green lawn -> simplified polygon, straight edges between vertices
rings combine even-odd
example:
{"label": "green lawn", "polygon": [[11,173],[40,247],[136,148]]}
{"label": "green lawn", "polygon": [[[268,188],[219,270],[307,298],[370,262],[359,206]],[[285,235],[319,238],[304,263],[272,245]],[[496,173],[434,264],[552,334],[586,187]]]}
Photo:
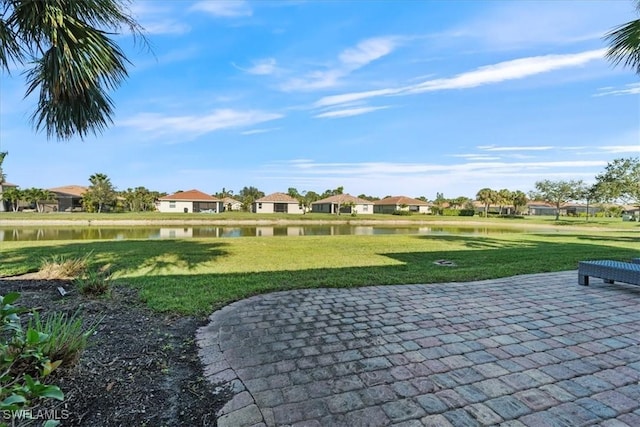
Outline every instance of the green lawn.
{"label": "green lawn", "polygon": [[[93,269],[110,263],[117,282],[138,288],[143,299],[155,310],[186,314],[205,315],[227,303],[259,293],[300,288],[426,283],[488,279],[528,273],[547,272],[575,269],[578,261],[588,259],[628,259],[640,255],[640,240],[636,230],[538,232],[479,235],[422,235],[262,237],[168,240],[2,242],[0,246],[0,276],[15,275],[38,270],[41,260],[55,254],[78,256],[91,252]],[[453,261],[457,267],[436,266],[433,262],[442,259]]]}

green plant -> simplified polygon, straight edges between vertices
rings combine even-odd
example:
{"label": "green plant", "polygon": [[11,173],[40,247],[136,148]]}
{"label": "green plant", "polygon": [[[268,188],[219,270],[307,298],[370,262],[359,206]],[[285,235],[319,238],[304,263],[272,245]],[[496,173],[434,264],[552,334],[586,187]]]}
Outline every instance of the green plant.
{"label": "green plant", "polygon": [[53,360],[59,362],[65,366],[75,363],[82,351],[86,348],[88,337],[94,333],[100,321],[98,321],[86,327],[83,326],[83,322],[76,311],[71,317],[64,313],[56,312],[51,315],[47,316],[44,320],[40,318],[39,313],[35,312],[29,322],[29,328],[36,330],[47,335],[50,338],[42,344],[42,352],[49,360]]}
{"label": "green plant", "polygon": [[[19,314],[25,311],[12,304],[19,298],[19,294],[14,292],[0,297],[0,315],[2,338],[0,342],[0,411],[17,411],[21,409],[28,408],[33,401],[41,399],[49,399],[64,400],[64,395],[58,386],[49,384],[43,384],[40,380],[45,378],[63,362],[58,360],[52,361],[43,350],[52,337],[30,325],[26,330],[21,326]],[[50,426],[57,424],[52,420],[44,425]]]}
{"label": "green plant", "polygon": [[407,210],[396,210],[392,212],[392,215],[403,216],[411,216],[412,214],[413,213]]}
{"label": "green plant", "polygon": [[102,271],[89,271],[84,275],[75,279],[74,280],[74,284],[81,294],[91,296],[102,296],[110,293],[111,289],[110,282],[111,278],[109,272],[100,270]]}

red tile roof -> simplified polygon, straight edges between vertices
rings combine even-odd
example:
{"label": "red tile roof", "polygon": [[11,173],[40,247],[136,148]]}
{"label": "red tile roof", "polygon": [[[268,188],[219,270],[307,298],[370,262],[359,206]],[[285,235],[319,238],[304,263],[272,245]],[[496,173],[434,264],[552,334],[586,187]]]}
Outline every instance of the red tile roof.
{"label": "red tile roof", "polygon": [[292,203],[299,204],[298,200],[285,193],[276,192],[256,200],[256,202],[264,202],[285,203]]}
{"label": "red tile roof", "polygon": [[158,200],[179,201],[198,201],[213,202],[217,202],[221,201],[221,200],[212,196],[195,189],[185,191],[174,193],[174,194],[159,198]]}

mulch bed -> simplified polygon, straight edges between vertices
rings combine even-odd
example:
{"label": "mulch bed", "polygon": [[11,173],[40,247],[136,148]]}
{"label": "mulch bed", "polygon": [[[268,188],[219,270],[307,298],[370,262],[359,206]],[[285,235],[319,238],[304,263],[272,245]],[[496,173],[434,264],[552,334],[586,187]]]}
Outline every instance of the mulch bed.
{"label": "mulch bed", "polygon": [[[195,339],[196,330],[205,323],[205,319],[168,315],[151,311],[140,302],[135,290],[125,287],[114,287],[110,297],[88,298],[75,291],[69,282],[50,280],[23,280],[14,278],[10,280],[0,280],[0,295],[14,290],[22,295],[15,304],[30,309],[38,309],[42,318],[54,311],[63,311],[70,315],[80,310],[81,316],[88,324],[100,320],[96,333],[90,338],[89,345],[75,366],[55,371],[52,378],[65,394],[65,402],[48,401],[43,405],[56,409],[67,418],[61,422],[65,426],[216,426],[215,414],[231,396],[208,383],[204,377]],[[69,293],[62,297],[56,289],[62,285]]]}

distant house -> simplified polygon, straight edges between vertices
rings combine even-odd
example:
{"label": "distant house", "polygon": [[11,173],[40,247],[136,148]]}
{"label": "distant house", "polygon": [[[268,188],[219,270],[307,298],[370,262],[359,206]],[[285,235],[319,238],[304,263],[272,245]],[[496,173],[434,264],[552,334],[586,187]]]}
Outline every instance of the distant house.
{"label": "distant house", "polygon": [[304,213],[303,207],[298,200],[284,193],[277,192],[256,200],[252,206],[252,212],[257,213],[279,213],[300,214]]}
{"label": "distant house", "polygon": [[3,199],[2,196],[3,190],[11,188],[15,188],[19,186],[10,183],[8,182],[3,182],[0,186],[0,212],[8,211],[12,211],[12,207],[11,207],[9,202]]}
{"label": "distant house", "polygon": [[[561,206],[560,215],[573,216],[587,215],[587,205],[585,204],[568,203]],[[589,205],[588,210],[589,216],[593,216],[596,213],[601,211],[603,209],[599,206],[595,205]]]}
{"label": "distant house", "polygon": [[53,204],[49,203],[46,204],[45,209],[60,212],[71,212],[82,211],[83,209],[82,199],[88,188],[83,186],[75,185],[69,185],[67,186],[57,187],[48,189],[55,197],[55,201]]}
{"label": "distant house", "polygon": [[317,202],[312,203],[312,212],[317,213],[324,213],[337,214],[344,213],[349,214],[353,213],[362,214],[374,214],[374,202],[366,200],[347,194],[340,194],[316,201]]}
{"label": "distant house", "polygon": [[223,201],[193,188],[192,190],[179,192],[159,198],[157,206],[159,211],[165,213],[218,213],[224,210]]}
{"label": "distant house", "polygon": [[228,197],[226,197],[222,199],[224,208],[224,211],[240,211],[242,208],[242,203],[239,201],[235,199]]}
{"label": "distant house", "polygon": [[556,207],[550,203],[539,201],[532,201],[527,203],[526,207],[528,215],[556,215]]}
{"label": "distant house", "polygon": [[396,211],[406,211],[425,214],[430,213],[430,204],[424,201],[404,196],[396,196],[392,197],[388,197],[374,202],[374,213],[390,214]]}

